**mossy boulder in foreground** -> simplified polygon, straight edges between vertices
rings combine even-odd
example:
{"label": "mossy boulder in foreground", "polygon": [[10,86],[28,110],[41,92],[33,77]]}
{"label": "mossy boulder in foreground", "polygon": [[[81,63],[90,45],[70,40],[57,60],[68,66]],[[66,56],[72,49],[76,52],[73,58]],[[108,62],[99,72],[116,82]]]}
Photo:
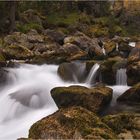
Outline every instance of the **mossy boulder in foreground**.
{"label": "mossy boulder in foreground", "polygon": [[88,88],[83,86],[71,86],[69,87],[57,87],[51,90],[51,94],[54,100],[58,106],[60,108],[64,108],[74,106],[80,106],[85,108],[93,112],[98,113],[106,106],[109,104],[112,98],[112,89],[111,89],[107,87],[101,86],[92,88]]}
{"label": "mossy boulder in foreground", "polygon": [[79,107],[70,107],[72,108],[61,109],[52,115],[48,116],[49,117],[44,118],[33,125],[32,126],[29,131],[29,138],[38,139],[50,139],[48,138],[55,139],[114,139],[117,137],[116,136],[108,126],[101,122],[101,120],[93,113],[83,108]]}

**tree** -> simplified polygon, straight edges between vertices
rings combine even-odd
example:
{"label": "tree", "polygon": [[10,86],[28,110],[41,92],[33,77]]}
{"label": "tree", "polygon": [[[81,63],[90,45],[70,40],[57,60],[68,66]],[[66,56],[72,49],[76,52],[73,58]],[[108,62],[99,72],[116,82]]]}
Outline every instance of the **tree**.
{"label": "tree", "polygon": [[15,20],[16,6],[16,1],[11,1],[9,2],[10,6],[10,13],[9,17],[10,21],[10,32],[13,32],[14,31],[16,27]]}

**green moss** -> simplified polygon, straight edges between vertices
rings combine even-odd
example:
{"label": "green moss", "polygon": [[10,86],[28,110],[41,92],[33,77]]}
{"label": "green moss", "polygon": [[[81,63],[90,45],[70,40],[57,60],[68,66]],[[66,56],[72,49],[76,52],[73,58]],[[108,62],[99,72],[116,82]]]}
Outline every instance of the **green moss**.
{"label": "green moss", "polygon": [[47,23],[51,25],[62,26],[66,26],[75,24],[77,22],[79,18],[79,14],[75,12],[73,13],[71,13],[65,14],[65,16],[59,13],[57,13],[49,14],[47,17]]}
{"label": "green moss", "polygon": [[108,36],[109,32],[109,29],[106,27],[101,27],[101,26],[97,24],[98,25],[94,25],[90,26],[89,31],[90,34],[96,37],[99,37]]}
{"label": "green moss", "polygon": [[44,28],[42,26],[36,23],[30,23],[26,24],[23,24],[25,25],[19,24],[16,25],[16,26],[19,31],[23,33],[26,33],[32,29],[37,29],[35,30],[40,31]]}
{"label": "green moss", "polygon": [[91,19],[94,18],[84,13],[83,13],[81,14],[80,14],[78,19],[80,23],[86,24],[90,24],[91,23]]}
{"label": "green moss", "polygon": [[94,20],[95,24],[101,25],[103,27],[108,26],[109,22],[110,19],[107,17],[99,17],[101,18],[97,18]]}
{"label": "green moss", "polygon": [[4,58],[3,54],[0,54],[0,59],[1,63],[3,61],[5,61],[5,56]]}

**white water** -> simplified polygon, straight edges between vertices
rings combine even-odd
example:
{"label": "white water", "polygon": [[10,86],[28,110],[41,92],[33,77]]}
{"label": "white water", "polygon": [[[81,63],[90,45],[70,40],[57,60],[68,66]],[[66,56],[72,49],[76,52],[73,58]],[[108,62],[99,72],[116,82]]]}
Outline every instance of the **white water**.
{"label": "white water", "polygon": [[122,69],[118,69],[116,75],[116,85],[114,86],[108,86],[113,89],[113,96],[111,104],[111,106],[114,106],[116,103],[116,99],[127,90],[131,87],[127,86],[127,80],[126,69],[124,68],[120,68]]}
{"label": "white water", "polygon": [[119,51],[119,48],[118,50],[119,46],[117,42],[116,45],[116,51]]}
{"label": "white water", "polygon": [[[40,66],[25,64],[18,67],[20,68],[15,68],[7,69],[9,72],[9,84],[7,85],[2,89],[1,88],[0,97],[0,140],[15,140],[20,137],[27,137],[28,135],[28,131],[32,124],[39,120],[40,119],[53,113],[58,110],[58,109],[50,94],[50,90],[55,87],[60,86],[68,86],[75,83],[67,83],[62,81],[57,74],[57,70],[58,66],[50,65],[44,65]],[[89,86],[87,85],[85,84],[85,86]]]}
{"label": "white water", "polygon": [[102,51],[105,56],[106,54],[106,52],[104,46],[102,46]]}
{"label": "white water", "polygon": [[129,42],[129,46],[134,47],[136,46],[136,42]]}
{"label": "white water", "polygon": [[127,80],[126,69],[122,68],[117,70],[116,79],[116,84],[119,85],[127,85]]}
{"label": "white water", "polygon": [[[92,68],[86,80],[86,84],[79,84],[78,82],[70,83],[62,81],[57,74],[57,72],[58,66],[52,65],[43,65],[39,66],[35,65],[23,64],[18,68],[15,68],[7,69],[9,72],[9,81],[7,85],[3,88],[1,88],[0,97],[0,140],[15,140],[18,138],[23,137],[27,137],[28,135],[28,131],[32,124],[44,117],[45,117],[53,113],[58,110],[58,109],[50,94],[50,90],[55,87],[60,86],[67,86],[76,84],[83,85],[89,87],[91,82],[94,81],[97,75],[97,71],[100,67],[99,64],[95,64]],[[114,104],[115,100],[114,99],[124,92],[125,90],[129,88],[130,87],[119,85],[121,86],[113,86],[114,94],[113,93],[114,98],[112,103]],[[77,81],[77,75],[73,75],[75,76],[75,81]]]}
{"label": "white water", "polygon": [[88,84],[91,84],[92,82],[93,80],[94,82],[97,75],[96,76],[97,72],[98,68],[99,70],[100,65],[96,63],[97,64],[94,64],[90,71],[88,76],[86,80],[87,85]]}

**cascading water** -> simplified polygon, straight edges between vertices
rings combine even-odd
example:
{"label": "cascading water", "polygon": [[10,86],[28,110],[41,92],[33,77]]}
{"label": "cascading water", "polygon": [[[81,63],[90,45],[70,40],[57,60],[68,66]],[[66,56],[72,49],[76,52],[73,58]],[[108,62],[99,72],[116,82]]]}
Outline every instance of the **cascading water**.
{"label": "cascading water", "polygon": [[91,84],[93,80],[94,82],[95,80],[95,79],[97,75],[96,76],[97,72],[98,68],[99,70],[100,65],[96,63],[97,64],[94,64],[90,71],[86,80],[87,85],[88,84]]}
{"label": "cascading water", "polygon": [[116,79],[116,84],[119,85],[127,85],[127,80],[126,69],[122,68],[117,70]]}
{"label": "cascading water", "polygon": [[[97,76],[97,72],[100,66],[99,64],[95,64],[91,69],[86,79],[86,82],[83,84],[78,83],[77,78],[80,77],[85,69],[85,65],[80,64],[80,68],[78,63],[77,67],[79,67],[79,71],[76,71],[74,78],[75,82],[71,83],[66,82],[62,81],[60,77],[57,74],[57,72],[58,66],[52,65],[43,65],[39,66],[35,65],[23,64],[16,68],[9,68],[5,69],[9,72],[8,78],[9,78],[8,84],[1,88],[0,97],[0,140],[14,140],[20,137],[27,137],[28,135],[28,131],[32,124],[41,119],[53,113],[58,110],[58,109],[50,94],[50,90],[55,87],[62,86],[68,86],[76,84],[85,86],[89,87],[91,83],[96,82],[95,80]],[[129,88],[126,84],[126,77],[124,77],[125,69],[120,69],[117,73],[119,78],[117,83],[120,84],[117,86],[111,86],[114,92],[113,97],[112,103],[114,102],[117,96],[121,94],[126,90]],[[81,75],[76,75],[79,74]]]}
{"label": "cascading water", "polygon": [[116,77],[116,85],[115,86],[111,86],[109,87],[113,89],[113,96],[111,104],[111,106],[115,106],[116,104],[116,99],[127,90],[131,87],[127,86],[127,80],[126,69],[125,68],[121,68],[117,70]]}
{"label": "cascading water", "polygon": [[117,42],[116,45],[116,51],[119,51],[119,46]]}
{"label": "cascading water", "polygon": [[102,51],[105,56],[106,54],[106,52],[104,46],[102,46]]}
{"label": "cascading water", "polygon": [[129,42],[129,46],[134,47],[136,46],[136,42]]}
{"label": "cascading water", "polygon": [[[0,96],[0,140],[14,140],[20,137],[27,137],[28,135],[28,131],[31,125],[40,119],[53,113],[58,109],[50,94],[50,90],[55,87],[60,86],[68,86],[75,83],[67,83],[62,81],[57,74],[57,70],[58,66],[50,65],[44,65],[40,66],[34,65],[24,64],[17,68],[10,68],[6,70],[9,71],[9,80],[10,80],[9,84],[4,87],[1,91]],[[85,86],[87,86],[86,83]]]}

